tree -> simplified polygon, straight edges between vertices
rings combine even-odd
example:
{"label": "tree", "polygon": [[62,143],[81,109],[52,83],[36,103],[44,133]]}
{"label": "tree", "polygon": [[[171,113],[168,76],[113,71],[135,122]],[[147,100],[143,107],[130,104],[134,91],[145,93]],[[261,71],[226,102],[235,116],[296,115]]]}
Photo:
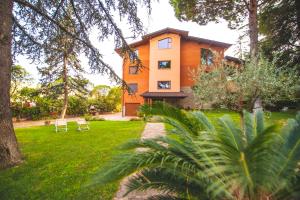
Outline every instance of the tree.
{"label": "tree", "polygon": [[[106,74],[114,81],[122,85],[127,86],[117,75],[112,68],[102,60],[102,56],[98,49],[94,47],[89,38],[89,33],[92,28],[96,28],[99,30],[98,37],[100,41],[106,39],[111,36],[114,38],[116,46],[122,49],[121,53],[125,54],[130,52],[135,55],[126,42],[121,30],[118,27],[110,13],[114,13],[119,14],[120,18],[127,21],[133,36],[140,35],[143,31],[142,23],[137,16],[137,2],[124,0],[114,1],[69,0],[51,1],[15,0],[1,0],[0,5],[0,94],[1,92],[0,101],[0,168],[4,168],[20,162],[21,158],[13,128],[10,107],[10,84],[12,61],[12,55],[25,54],[34,61],[38,61],[44,57],[43,51],[47,46],[47,41],[50,36],[56,35],[56,32],[62,31],[78,41],[83,47],[83,53],[89,60],[89,66],[95,72],[102,74]],[[61,16],[65,15],[68,8],[71,8],[74,14],[74,24],[76,27],[76,33],[71,33],[65,25],[60,22]],[[150,10],[150,1],[142,1]],[[140,61],[138,66],[142,66]]]}
{"label": "tree", "polygon": [[288,68],[278,68],[276,64],[276,59],[274,59],[272,63],[262,57],[260,57],[257,67],[253,67],[254,64],[250,62],[246,62],[244,66],[238,67],[235,66],[231,67],[226,65],[217,67],[209,73],[201,71],[194,74],[195,85],[193,88],[194,95],[197,101],[202,104],[207,103],[211,103],[224,106],[232,110],[235,110],[241,112],[245,109],[249,111],[255,108],[255,103],[259,97],[265,104],[271,104],[283,100],[295,100],[297,88],[300,80],[295,70]]}
{"label": "tree", "polygon": [[11,86],[10,95],[12,100],[14,100],[17,98],[17,94],[20,90],[21,89],[32,80],[31,76],[30,75],[26,70],[25,68],[20,65],[14,65],[12,66],[11,79]]}
{"label": "tree", "polygon": [[[169,136],[152,139],[139,139],[133,140],[123,145],[123,149],[132,150],[119,155],[104,167],[95,178],[95,182],[105,184],[133,174],[129,179],[127,185],[127,194],[133,191],[144,191],[151,188],[162,192],[155,196],[150,199],[235,199],[243,200],[270,199],[274,200],[278,199],[294,200],[299,199],[299,190],[300,176],[297,164],[300,158],[300,134],[300,112],[295,119],[290,119],[285,127],[280,131],[277,125],[265,126],[263,113],[259,110],[255,115],[244,112],[245,119],[242,129],[228,116],[224,116],[218,119],[216,125],[209,120],[204,114],[198,111],[194,112],[186,112],[162,103],[157,103],[152,107],[144,104],[141,110],[148,115],[159,115],[164,117],[164,122],[172,126],[172,133],[177,136]],[[146,148],[146,151],[131,151],[136,148]]]}
{"label": "tree", "polygon": [[275,56],[280,57],[277,60],[279,66],[284,65],[288,67],[293,67],[297,66],[300,71],[300,43],[299,45],[300,37],[300,2],[296,0],[287,0],[285,1],[280,1],[275,4],[271,4],[265,7],[262,11],[259,16],[259,30],[261,34],[265,36],[260,42],[264,55],[271,59]]}
{"label": "tree", "polygon": [[103,96],[107,96],[111,88],[109,87],[111,86],[103,85],[98,85],[94,87],[90,93],[90,97],[95,98],[99,98]]}
{"label": "tree", "polygon": [[[61,30],[58,30],[56,34],[48,37],[48,42],[46,50],[45,48],[46,63],[50,66],[44,67],[39,69],[43,77],[42,82],[43,86],[47,88],[50,85],[54,82],[55,83],[54,87],[60,88],[60,84],[64,85],[63,86],[61,91],[57,91],[63,93],[63,107],[61,113],[61,118],[64,119],[67,110],[68,104],[68,96],[72,88],[77,93],[87,93],[87,87],[88,80],[84,80],[82,76],[83,68],[80,64],[78,57],[83,46],[73,38]],[[61,17],[60,22],[70,33],[74,34],[78,31],[74,25],[73,17],[74,19],[74,14],[70,8],[68,8],[67,13]],[[72,76],[73,73],[77,76]],[[50,86],[50,90],[52,87]]]}
{"label": "tree", "polygon": [[121,107],[121,103],[122,89],[121,87],[112,87],[105,85],[99,85],[94,87],[92,91],[90,93],[90,97],[91,97],[89,102],[90,106],[94,106],[97,111],[100,112],[105,112],[120,111]]}
{"label": "tree", "polygon": [[216,1],[204,0],[206,1],[198,0],[170,0],[171,4],[174,8],[176,16],[180,20],[191,20],[201,25],[206,25],[209,21],[219,22],[221,18],[227,20],[230,28],[235,28],[243,26],[246,18],[248,18],[248,26],[250,42],[250,56],[252,60],[256,62],[258,54],[258,11],[262,10],[266,6],[274,3],[274,0],[267,1],[265,0],[247,0],[231,1],[233,0]]}

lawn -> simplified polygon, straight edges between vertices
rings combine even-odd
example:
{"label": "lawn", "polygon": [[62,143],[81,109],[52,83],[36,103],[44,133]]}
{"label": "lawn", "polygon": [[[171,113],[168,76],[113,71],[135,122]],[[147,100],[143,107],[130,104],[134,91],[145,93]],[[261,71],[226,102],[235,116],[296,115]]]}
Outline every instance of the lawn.
{"label": "lawn", "polygon": [[25,199],[27,200],[32,199],[101,199],[107,200],[112,198],[118,187],[118,183],[115,183],[101,187],[97,185],[92,187],[87,187],[94,175],[103,164],[120,151],[116,147],[131,138],[138,138],[144,127],[144,123],[140,121],[130,122],[124,122],[104,121],[102,122],[91,122],[91,131],[77,132],[75,123],[69,123],[69,130],[66,134],[62,132],[58,133],[54,133],[54,127],[37,127],[20,129],[16,129],[17,136],[24,158],[24,163],[17,167],[2,171],[0,171],[0,199],[18,200]]}
{"label": "lawn", "polygon": [[[295,118],[296,114],[296,112],[265,112],[265,121],[267,125],[270,124],[277,123],[283,126],[289,118]],[[240,115],[236,112],[225,110],[206,110],[204,112],[209,119],[215,124],[216,124],[218,118],[219,118],[225,115],[229,115],[236,123],[240,124]],[[166,128],[169,133],[172,129],[172,128],[170,125],[166,124]]]}

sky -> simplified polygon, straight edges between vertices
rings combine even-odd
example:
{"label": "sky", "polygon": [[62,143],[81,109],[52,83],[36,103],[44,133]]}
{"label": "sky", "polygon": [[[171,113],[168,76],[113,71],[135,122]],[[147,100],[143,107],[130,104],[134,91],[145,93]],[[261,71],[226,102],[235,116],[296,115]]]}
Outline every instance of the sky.
{"label": "sky", "polygon": [[[201,26],[193,22],[181,22],[177,19],[176,19],[174,11],[168,0],[160,0],[159,2],[155,1],[152,1],[152,10],[150,15],[148,15],[146,9],[140,5],[138,8],[138,13],[144,25],[145,33],[149,33],[168,27],[189,31],[189,35],[233,44],[224,54],[227,55],[238,57],[237,53],[240,48],[238,37],[242,34],[241,31],[228,29],[227,22],[223,21],[217,24],[215,23],[210,23],[204,26]],[[114,51],[115,47],[113,38],[109,38],[105,41],[100,43],[97,39],[97,30],[91,32],[91,41],[99,50],[103,56],[103,60],[113,68],[120,77],[122,74],[122,60],[118,54]],[[33,84],[37,84],[40,77],[37,70],[37,65],[32,63],[23,56],[19,56],[17,59],[17,64],[24,66],[34,79]],[[108,76],[96,74],[85,74],[84,76],[90,80],[95,86],[100,84],[113,86],[115,83],[109,80]],[[128,26],[125,21],[119,21],[119,17],[116,15],[115,19],[119,25],[125,37],[126,38],[132,36]],[[80,56],[80,58],[82,65],[87,67],[87,60],[84,56]],[[129,43],[135,41],[140,40],[141,36],[134,40],[128,40]]]}

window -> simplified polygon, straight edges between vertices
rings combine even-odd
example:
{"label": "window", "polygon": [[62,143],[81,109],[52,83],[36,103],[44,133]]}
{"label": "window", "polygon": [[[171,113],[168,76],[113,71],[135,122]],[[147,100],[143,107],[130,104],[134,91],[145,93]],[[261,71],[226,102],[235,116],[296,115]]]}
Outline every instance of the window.
{"label": "window", "polygon": [[130,56],[129,57],[131,62],[135,62],[133,61],[137,60],[137,58],[139,55],[138,49],[137,49],[133,51],[135,53],[130,52]]}
{"label": "window", "polygon": [[171,61],[158,61],[158,68],[161,69],[170,69],[171,67]]}
{"label": "window", "polygon": [[158,41],[158,48],[164,49],[167,48],[171,48],[172,39],[170,38],[166,38]]}
{"label": "window", "polygon": [[204,65],[205,65],[209,66],[213,64],[213,55],[212,51],[211,51],[208,49],[203,49],[202,47],[201,52],[201,64]]}
{"label": "window", "polygon": [[128,93],[131,94],[133,94],[137,92],[138,88],[138,84],[136,83],[131,83],[133,84],[128,84],[129,89]]}
{"label": "window", "polygon": [[170,89],[171,87],[171,81],[158,81],[158,89]]}
{"label": "window", "polygon": [[138,66],[129,66],[129,74],[137,74],[138,72]]}

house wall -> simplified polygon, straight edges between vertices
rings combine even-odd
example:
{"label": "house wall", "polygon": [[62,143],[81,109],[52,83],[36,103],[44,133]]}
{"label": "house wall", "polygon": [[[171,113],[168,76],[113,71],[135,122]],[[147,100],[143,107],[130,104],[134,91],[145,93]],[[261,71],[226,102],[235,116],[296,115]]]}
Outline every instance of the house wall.
{"label": "house wall", "polygon": [[[177,92],[182,91],[188,95],[186,98],[177,100],[178,105],[184,108],[198,108],[199,102],[196,102],[192,91],[192,87],[194,84],[193,77],[198,70],[202,68],[206,71],[212,70],[215,66],[201,66],[201,48],[211,49],[219,54],[218,58],[216,60],[217,64],[224,56],[224,48],[209,45],[183,39],[177,34],[163,34],[154,38],[153,38],[146,44],[140,45],[134,49],[138,49],[140,58],[144,67],[138,74],[129,74],[129,66],[134,65],[134,63],[130,63],[129,58],[123,60],[123,78],[127,84],[134,83],[138,83],[138,91],[133,95],[129,95],[127,91],[123,91],[123,115],[126,111],[126,103],[127,105],[127,109],[132,109],[137,106],[132,105],[144,104],[144,98],[140,95],[146,92]],[[172,48],[168,49],[158,49],[158,41],[168,37],[172,38]],[[158,60],[171,60],[171,69],[158,69]],[[171,89],[163,90],[157,88],[157,81],[171,81]],[[127,112],[128,113],[134,113],[132,112]]]}
{"label": "house wall", "polygon": [[[198,103],[192,91],[192,86],[195,84],[194,79],[201,68],[206,71],[209,71],[218,66],[224,56],[224,48],[213,46],[208,44],[198,43],[194,41],[182,40],[181,43],[181,49],[180,53],[181,61],[180,66],[181,64],[180,81],[181,85],[180,86],[180,90],[184,92],[184,93],[188,95],[186,98],[178,100],[181,107],[190,109],[197,108],[201,105],[199,101]],[[215,53],[215,65],[211,66],[201,66],[201,48],[209,49]]]}
{"label": "house wall", "polygon": [[123,91],[123,101],[122,99],[123,105],[123,114],[125,114],[125,109],[126,111],[125,105],[129,103],[136,104],[136,103],[143,104],[144,102],[144,98],[140,95],[145,92],[148,91],[149,85],[149,44],[145,44],[134,48],[138,49],[139,59],[140,57],[143,66],[138,73],[139,74],[129,74],[129,66],[131,66],[135,64],[130,62],[129,58],[123,60],[123,78],[127,84],[133,83],[137,83],[138,85],[138,89],[136,93],[132,95],[128,94],[128,92],[127,91]]}
{"label": "house wall", "polygon": [[[200,68],[205,69],[203,70],[208,71],[212,69],[218,65],[217,63],[220,63],[221,59],[223,59],[224,55],[224,48],[214,46],[206,44],[200,43],[198,43],[194,41],[182,40],[181,43],[181,48],[180,55],[181,59],[180,63],[181,67],[180,77],[181,87],[190,87],[194,85],[193,77],[194,77]],[[209,49],[216,53],[216,64],[217,65],[208,67],[206,66],[201,66],[201,48]]]}
{"label": "house wall", "polygon": [[[180,35],[174,34],[163,34],[154,38],[150,39],[150,60],[149,83],[149,92],[179,92],[180,90],[180,48],[181,44],[180,39]],[[163,49],[158,49],[158,41],[167,38],[172,38],[171,48]],[[158,69],[158,61],[163,61],[166,60],[171,60],[171,69]],[[158,89],[157,84],[158,81],[171,81],[171,89]]]}

